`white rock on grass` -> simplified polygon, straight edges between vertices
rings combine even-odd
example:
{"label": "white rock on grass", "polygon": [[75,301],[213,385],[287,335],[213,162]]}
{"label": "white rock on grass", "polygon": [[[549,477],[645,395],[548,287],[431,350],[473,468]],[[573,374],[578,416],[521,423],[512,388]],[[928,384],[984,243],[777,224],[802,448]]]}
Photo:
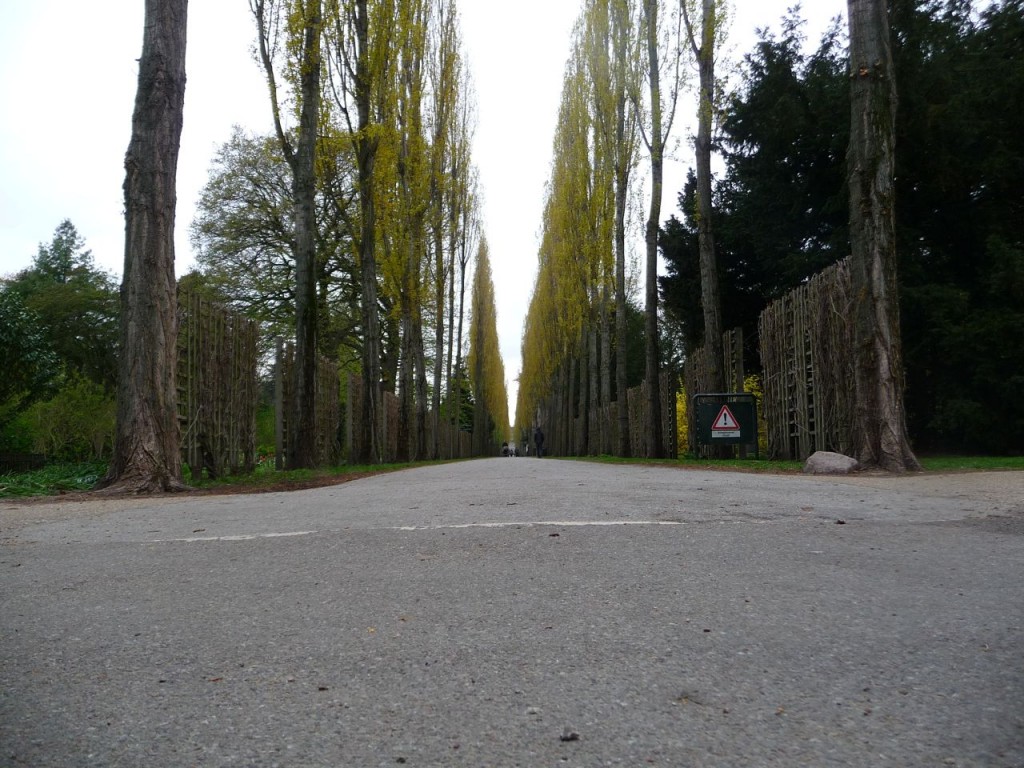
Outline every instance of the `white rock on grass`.
{"label": "white rock on grass", "polygon": [[838,453],[825,451],[817,451],[808,458],[803,467],[803,473],[808,474],[827,474],[834,475],[849,474],[859,469],[859,462],[855,459]]}

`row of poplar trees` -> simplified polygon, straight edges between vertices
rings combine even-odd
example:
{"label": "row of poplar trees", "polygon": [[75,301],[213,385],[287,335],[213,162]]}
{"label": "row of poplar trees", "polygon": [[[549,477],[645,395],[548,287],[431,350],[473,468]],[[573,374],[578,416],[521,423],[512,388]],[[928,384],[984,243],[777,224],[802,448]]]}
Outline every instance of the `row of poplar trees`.
{"label": "row of poplar trees", "polygon": [[[693,63],[699,67],[701,88],[697,166],[710,185],[710,130],[714,48],[724,29],[722,0],[586,0],[576,25],[565,77],[542,227],[538,274],[524,330],[517,425],[534,424],[542,403],[552,398],[566,399],[568,413],[617,403],[618,455],[630,453],[629,420],[626,393],[629,349],[628,336],[627,224],[637,191],[632,180],[642,159],[648,164],[649,202],[644,230],[643,286],[644,304],[644,361],[647,423],[643,425],[647,456],[658,457],[663,453],[661,403],[657,272],[664,160],[686,74]],[[708,335],[721,337],[717,295],[710,295],[708,323],[719,330]]]}
{"label": "row of poplar trees", "polygon": [[[570,414],[617,402],[619,455],[629,455],[629,424],[626,391],[627,356],[638,352],[627,347],[626,223],[635,193],[629,179],[642,160],[649,161],[643,273],[646,400],[644,432],[648,457],[662,453],[658,292],[657,266],[664,158],[680,92],[689,87],[686,76],[695,71],[696,132],[693,137],[695,178],[692,219],[697,222],[703,339],[709,351],[711,391],[724,392],[721,307],[713,226],[711,162],[714,118],[722,108],[715,72],[716,57],[726,33],[728,4],[723,0],[584,0],[567,66],[543,222],[538,275],[524,331],[517,425],[534,424],[544,402],[561,400]],[[851,259],[856,305],[851,309],[857,377],[853,383],[860,441],[855,453],[863,464],[897,471],[919,468],[906,434],[896,275],[893,192],[894,118],[897,101],[886,0],[847,0],[850,35],[850,140],[847,150]]]}
{"label": "row of poplar trees", "polygon": [[[317,371],[323,353],[336,358],[340,345],[356,352],[363,385],[364,456],[350,458],[371,463],[383,457],[382,408],[384,387],[397,387],[401,405],[400,449],[410,458],[436,457],[443,391],[449,394],[448,416],[457,428],[467,400],[473,400],[484,445],[507,431],[507,405],[486,242],[480,230],[476,173],[470,157],[473,123],[470,80],[464,70],[456,0],[250,0],[258,60],[265,72],[275,136],[248,142],[237,134],[219,154],[220,168],[204,191],[192,242],[220,244],[206,251],[208,263],[233,255],[235,280],[220,284],[220,294],[236,304],[271,302],[292,313],[296,343],[295,382],[287,450],[289,468],[313,465]],[[127,231],[122,307],[122,350],[115,457],[103,484],[115,491],[171,490],[183,486],[177,441],[174,376],[175,339],[173,222],[175,177],[184,101],[187,0],[147,0],[143,51],[125,188]],[[263,219],[260,202],[274,196],[280,228],[276,240],[240,224]],[[466,278],[474,275],[468,361],[463,361]],[[337,324],[331,307],[348,307],[348,329],[340,334],[323,333]],[[216,218],[228,223],[214,235],[203,227]],[[272,280],[276,263],[288,284]],[[210,287],[204,275],[193,275],[195,285]]]}
{"label": "row of poplar trees", "polygon": [[[348,284],[360,310],[351,335],[360,354],[364,434],[362,462],[383,458],[382,389],[396,387],[400,400],[400,458],[420,459],[438,457],[443,392],[447,389],[455,399],[446,412],[456,425],[462,404],[464,294],[471,260],[478,259],[475,280],[489,280],[485,240],[479,231],[478,196],[470,152],[473,126],[469,77],[463,66],[456,0],[250,0],[279,146],[291,171],[294,207],[295,321],[297,382],[287,461],[291,468],[313,464],[311,435],[316,432],[314,400],[318,352],[337,350],[319,339],[330,283]],[[474,285],[468,373],[480,407],[477,432],[490,433],[488,425],[507,428],[507,405],[502,408],[500,391],[481,398],[485,379],[505,380],[500,358],[479,327],[496,326],[492,287]],[[330,258],[318,233],[326,229],[340,232],[330,250],[347,249],[351,255],[350,265],[327,270]],[[296,116],[290,129],[286,117]]]}

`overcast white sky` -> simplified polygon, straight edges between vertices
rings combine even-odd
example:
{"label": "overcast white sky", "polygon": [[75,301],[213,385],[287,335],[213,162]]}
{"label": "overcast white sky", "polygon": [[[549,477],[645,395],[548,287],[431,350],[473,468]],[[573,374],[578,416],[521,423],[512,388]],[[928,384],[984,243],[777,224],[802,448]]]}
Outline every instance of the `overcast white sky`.
{"label": "overcast white sky", "polygon": [[[143,0],[105,0],[100,4],[71,0],[0,0],[0,229],[0,276],[28,267],[41,242],[49,242],[58,223],[69,217],[102,267],[119,275],[123,264],[124,231],[122,192],[124,154],[129,141],[142,34]],[[484,228],[490,246],[499,317],[499,336],[509,384],[510,408],[514,413],[522,326],[535,273],[543,192],[551,157],[551,145],[571,32],[582,0],[460,0],[464,43],[477,94],[479,118],[474,156],[485,192]],[[253,25],[246,0],[194,0],[190,3],[185,121],[179,160],[176,241],[178,275],[194,264],[186,233],[215,148],[229,138],[232,124],[269,133],[271,125],[263,81],[250,53]],[[729,41],[737,57],[752,46],[755,27],[774,27],[794,0],[734,0],[735,15]],[[667,167],[663,219],[675,212],[677,194],[688,166],[687,126],[680,121],[678,158]],[[803,4],[810,44],[814,45],[831,17],[846,11],[843,0],[812,0]],[[639,248],[644,233],[632,231],[632,242]]]}

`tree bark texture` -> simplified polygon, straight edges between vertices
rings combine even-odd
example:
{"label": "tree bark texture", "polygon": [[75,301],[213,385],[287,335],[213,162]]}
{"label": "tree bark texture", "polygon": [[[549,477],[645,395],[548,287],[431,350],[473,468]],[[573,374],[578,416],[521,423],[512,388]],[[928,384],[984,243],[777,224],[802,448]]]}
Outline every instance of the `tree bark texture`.
{"label": "tree bark texture", "polygon": [[[626,393],[628,388],[627,367],[628,345],[627,341],[628,329],[627,316],[625,240],[625,215],[628,191],[628,170],[620,157],[617,161],[616,175],[615,248],[616,267],[615,272],[615,321],[616,357],[615,371],[618,430],[617,456],[630,457],[629,413]],[[617,133],[620,137],[624,132],[623,128],[625,107],[625,98],[619,100],[619,109]]]}
{"label": "tree bark texture", "polygon": [[[454,396],[454,423],[457,431],[461,430],[462,414],[463,364],[463,356],[462,352],[464,332],[466,274],[469,258],[467,241],[464,233],[460,243],[459,264],[458,316],[455,348],[456,354]],[[465,217],[468,221],[468,210]]]}
{"label": "tree bark texture", "polygon": [[651,110],[650,160],[651,166],[651,198],[646,230],[645,307],[645,374],[648,398],[646,434],[648,458],[663,457],[660,386],[660,359],[657,312],[658,308],[657,261],[659,226],[663,187],[663,165],[664,139],[662,133],[662,117],[658,41],[657,0],[644,0],[647,31],[646,36],[650,82]]}
{"label": "tree bark texture", "polygon": [[884,0],[848,0],[851,66],[851,133],[848,151],[848,169],[855,356],[855,377],[858,459],[864,466],[876,466],[895,472],[920,469],[907,437],[903,397],[904,383],[901,352],[895,244],[894,189],[895,120],[897,96],[893,70],[887,7]]}
{"label": "tree bark texture", "polygon": [[434,240],[434,297],[435,309],[434,342],[435,349],[433,375],[433,388],[431,394],[431,424],[432,438],[428,447],[428,458],[436,460],[440,457],[440,434],[439,425],[442,391],[444,383],[444,373],[447,355],[447,364],[450,371],[450,348],[445,351],[445,326],[449,316],[446,316],[446,290],[448,271],[442,246],[443,234],[441,227],[437,225]]}
{"label": "tree bark texture", "polygon": [[400,342],[401,346],[399,369],[399,394],[398,453],[395,459],[399,462],[407,462],[413,454],[412,415],[413,391],[412,338],[412,324],[411,313],[407,311],[408,291],[404,291],[401,299],[402,311],[400,320],[401,334]]}
{"label": "tree bark texture", "polygon": [[380,433],[381,380],[380,330],[379,325],[376,254],[375,250],[376,220],[373,180],[378,141],[371,133],[370,117],[371,109],[369,46],[369,22],[367,0],[356,0],[356,32],[359,52],[356,68],[356,101],[358,114],[357,171],[361,215],[360,252],[360,269],[362,300],[361,308],[363,331],[362,373],[364,390],[362,424],[367,432],[362,442],[365,454],[359,458],[362,463],[378,463],[382,455],[382,437]]}
{"label": "tree bark texture", "polygon": [[124,273],[121,288],[121,344],[118,383],[116,436],[112,464],[99,486],[109,493],[148,493],[183,489],[176,390],[177,328],[176,286],[174,270],[174,231],[176,200],[176,172],[183,119],[187,15],[187,0],[146,0],[144,37],[131,137],[125,160],[126,177],[124,184],[126,228]]}
{"label": "tree bark texture", "polygon": [[726,387],[724,371],[721,310],[712,216],[712,178],[711,165],[712,125],[714,98],[714,45],[716,21],[716,0],[703,0],[701,42],[698,52],[699,84],[698,131],[696,141],[697,209],[701,288],[704,323],[704,343],[707,350],[709,385],[713,392],[724,392]]}
{"label": "tree bark texture", "polygon": [[321,58],[321,0],[309,0],[304,23],[300,87],[302,103],[296,152],[291,160],[293,175],[295,255],[296,263],[296,381],[292,423],[296,426],[289,433],[288,468],[312,468],[316,463],[316,441],[314,437],[317,433],[316,395],[318,352],[318,319],[316,289],[316,278],[315,155],[319,118]]}
{"label": "tree bark texture", "polygon": [[630,457],[629,413],[626,393],[628,385],[627,368],[627,316],[625,234],[625,217],[632,158],[633,137],[631,132],[627,132],[627,117],[628,103],[625,60],[629,46],[629,25],[621,4],[615,4],[612,24],[616,62],[615,165],[614,169],[615,185],[614,243],[615,251],[615,382],[618,429],[617,456]]}
{"label": "tree bark texture", "polygon": [[587,364],[589,372],[587,378],[587,398],[584,405],[580,410],[583,418],[584,440],[582,452],[596,457],[599,453],[600,441],[597,434],[592,434],[590,430],[590,414],[596,414],[601,402],[601,383],[598,351],[599,331],[596,325],[588,334],[589,346],[587,350]]}

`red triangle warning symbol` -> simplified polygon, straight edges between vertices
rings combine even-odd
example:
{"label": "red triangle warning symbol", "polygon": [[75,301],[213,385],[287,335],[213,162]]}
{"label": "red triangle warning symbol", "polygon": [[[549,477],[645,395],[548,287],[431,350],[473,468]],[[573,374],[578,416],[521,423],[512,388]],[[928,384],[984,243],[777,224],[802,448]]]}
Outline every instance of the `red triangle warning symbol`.
{"label": "red triangle warning symbol", "polygon": [[732,432],[740,430],[740,425],[727,405],[723,405],[716,418],[712,426],[712,431],[727,431]]}

